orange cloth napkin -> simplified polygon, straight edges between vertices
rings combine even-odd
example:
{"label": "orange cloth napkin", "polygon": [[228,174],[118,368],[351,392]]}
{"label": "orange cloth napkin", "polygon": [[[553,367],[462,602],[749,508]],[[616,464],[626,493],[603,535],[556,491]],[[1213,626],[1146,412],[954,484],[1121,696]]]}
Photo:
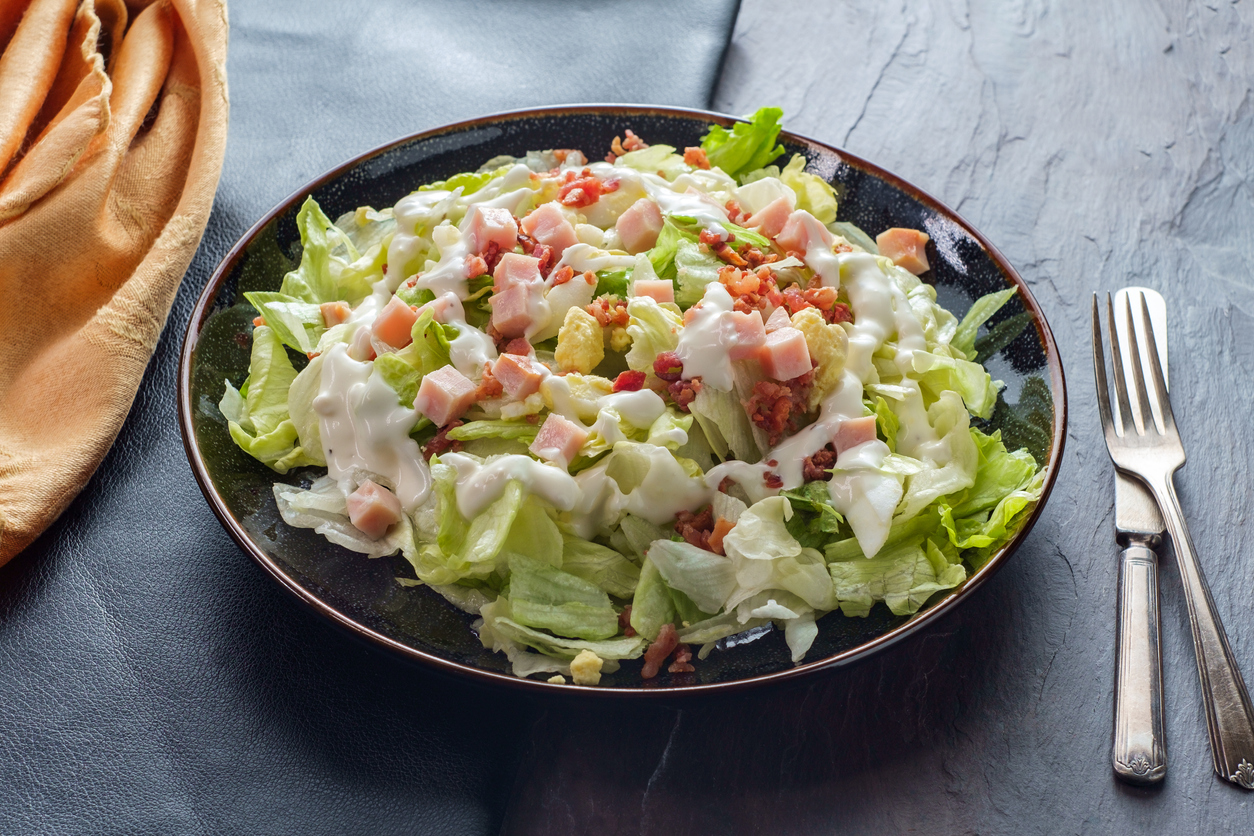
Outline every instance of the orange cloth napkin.
{"label": "orange cloth napkin", "polygon": [[225,66],[228,28],[224,0],[0,0],[0,566],[33,541],[83,488],[113,442],[127,414],[183,276],[204,232],[222,167],[228,112]]}

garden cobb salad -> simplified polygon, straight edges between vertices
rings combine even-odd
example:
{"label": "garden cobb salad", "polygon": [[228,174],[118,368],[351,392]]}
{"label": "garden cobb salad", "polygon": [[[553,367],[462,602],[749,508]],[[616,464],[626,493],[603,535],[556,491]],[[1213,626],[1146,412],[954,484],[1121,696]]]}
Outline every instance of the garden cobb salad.
{"label": "garden cobb salad", "polygon": [[729,129],[711,125],[700,146],[679,151],[623,132],[602,162],[570,149],[494,158],[478,170],[421,187],[389,209],[362,208],[332,222],[310,198],[297,216],[304,253],[277,291],[245,294],[256,310],[249,375],[238,390],[228,381],[219,407],[238,446],[282,475],[302,466],[326,469],[303,486],[275,483],[274,497],[284,520],[372,558],[400,551],[414,570],[401,584],[428,586],[477,619],[472,626],[485,646],[507,655],[516,674],[592,685],[624,660],[643,658],[642,676],[690,673],[724,638],[771,625],[781,628],[795,663],[806,655],[827,612],[863,617],[880,601],[897,616],[915,612],[935,593],[956,587],[1010,539],[1041,494],[1043,479],[1032,456],[971,425],[993,413],[999,386],[975,359],[977,330],[1014,294],[1013,288],[980,298],[961,321],[935,303],[922,231],[890,228],[873,239],[838,218],[833,187],[776,144],[781,111],[765,109]]}

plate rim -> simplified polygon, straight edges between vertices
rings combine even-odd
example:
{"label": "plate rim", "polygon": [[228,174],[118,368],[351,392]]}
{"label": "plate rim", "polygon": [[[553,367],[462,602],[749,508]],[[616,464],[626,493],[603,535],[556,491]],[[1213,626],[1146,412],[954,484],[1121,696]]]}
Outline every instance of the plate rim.
{"label": "plate rim", "polygon": [[747,120],[709,110],[655,105],[584,103],[514,109],[454,122],[409,134],[355,155],[305,183],[274,206],[244,232],[221,259],[198,296],[185,330],[178,368],[178,418],[185,451],[198,485],[218,520],[247,555],[299,601],[351,633],[443,673],[493,686],[504,686],[530,695],[575,695],[614,699],[665,700],[742,692],[787,683],[859,662],[897,643],[944,616],[993,576],[1023,543],[1046,507],[1064,457],[1067,423],[1066,383],[1061,356],[1044,313],[1027,283],[1004,256],[987,238],[953,209],[900,176],[836,146],[785,129],[780,138],[827,150],[849,166],[888,182],[941,215],[950,218],[983,247],[1008,283],[1018,288],[1045,350],[1055,416],[1041,499],[1015,536],[946,598],[890,630],[856,647],[787,669],[725,682],[633,688],[551,683],[478,668],[399,642],[349,617],[301,585],[249,537],[239,520],[233,515],[209,475],[196,440],[192,421],[191,382],[192,361],[205,323],[227,277],[256,235],[278,216],[316,190],[362,164],[401,145],[497,123],[528,118],[579,115],[665,116],[704,120],[725,126]]}

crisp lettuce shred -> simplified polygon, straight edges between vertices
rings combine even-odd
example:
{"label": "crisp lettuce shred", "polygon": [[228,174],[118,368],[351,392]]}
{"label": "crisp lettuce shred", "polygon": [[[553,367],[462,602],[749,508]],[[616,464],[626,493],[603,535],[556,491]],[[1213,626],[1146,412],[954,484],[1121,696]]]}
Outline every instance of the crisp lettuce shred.
{"label": "crisp lettuce shred", "polygon": [[[669,628],[698,657],[778,630],[795,664],[805,660],[829,612],[865,618],[878,606],[905,619],[961,585],[1014,537],[1039,501],[1046,481],[1036,457],[1049,445],[1048,386],[1029,379],[1013,405],[981,362],[1016,338],[1031,320],[1009,287],[974,300],[961,320],[939,305],[934,287],[880,255],[870,234],[838,217],[837,191],[796,153],[784,163],[779,108],[763,108],[742,122],[709,128],[695,157],[668,145],[632,142],[609,163],[589,163],[579,151],[532,151],[421,186],[393,210],[358,209],[332,221],[311,197],[297,213],[301,258],[276,289],[243,293],[256,314],[247,377],[227,381],[217,409],[240,449],[288,480],[272,488],[282,520],[370,558],[400,554],[401,586],[429,586],[453,607],[476,617],[473,628],[485,647],[504,654],[519,677],[560,674],[586,684],[639,657]],[[526,346],[493,330],[501,286],[500,253],[465,245],[474,224],[500,225],[555,200],[543,224],[569,223],[564,255],[548,246],[544,224],[531,228],[526,253],[550,259],[543,295],[527,300],[527,316],[551,317],[528,332]],[[731,324],[753,312],[800,333],[814,369],[805,379],[772,380],[764,356],[728,356],[730,390],[675,373],[675,358],[692,356],[692,334],[723,350],[739,338]],[[367,480],[410,501],[382,536],[369,537],[351,498]],[[473,390],[473,403],[442,426],[431,425],[432,385],[451,365]],[[659,233],[640,247],[617,219],[647,192],[666,208]],[[718,330],[690,324],[734,280],[758,289],[767,306],[742,296]],[[355,397],[372,412],[351,418],[384,426],[390,447],[352,435],[359,457],[344,456],[343,412]],[[794,208],[786,217],[810,239],[785,248],[750,214],[781,201]],[[575,428],[577,451],[564,462],[538,452],[557,424]],[[804,473],[783,487],[781,449],[814,429],[828,434],[803,439]],[[595,200],[563,200],[591,168],[618,179]],[[387,304],[404,315],[399,349],[382,342],[376,319]],[[577,329],[602,360],[565,368]],[[348,396],[325,388],[330,374],[357,376]],[[831,245],[823,276],[812,255],[818,235]],[[723,239],[734,251],[758,260],[734,274]],[[787,400],[789,421],[774,427],[763,417]],[[400,490],[405,467],[425,480],[419,491]],[[570,494],[538,488],[545,478],[575,486]],[[519,369],[543,370],[529,386]],[[859,331],[861,318],[887,325]]]}

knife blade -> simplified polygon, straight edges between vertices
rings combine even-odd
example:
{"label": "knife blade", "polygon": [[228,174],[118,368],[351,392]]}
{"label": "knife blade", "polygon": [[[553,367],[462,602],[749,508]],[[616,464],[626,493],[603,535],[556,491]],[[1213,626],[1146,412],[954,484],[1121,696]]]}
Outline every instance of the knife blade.
{"label": "knife blade", "polygon": [[[1120,554],[1118,632],[1113,763],[1116,774],[1129,783],[1150,784],[1163,780],[1166,769],[1158,599],[1158,557],[1155,550],[1161,543],[1165,525],[1156,502],[1145,487],[1115,471],[1116,541],[1124,547]],[[1124,288],[1114,296],[1114,325],[1120,337],[1122,367],[1130,371],[1132,363],[1127,335],[1129,298],[1140,307],[1136,294],[1144,294],[1166,380],[1167,370],[1166,304],[1157,292],[1143,288]],[[1147,336],[1135,334],[1141,358],[1147,356]],[[1133,405],[1133,420],[1140,425],[1139,410]],[[1134,387],[1129,386],[1129,397],[1135,401]]]}

